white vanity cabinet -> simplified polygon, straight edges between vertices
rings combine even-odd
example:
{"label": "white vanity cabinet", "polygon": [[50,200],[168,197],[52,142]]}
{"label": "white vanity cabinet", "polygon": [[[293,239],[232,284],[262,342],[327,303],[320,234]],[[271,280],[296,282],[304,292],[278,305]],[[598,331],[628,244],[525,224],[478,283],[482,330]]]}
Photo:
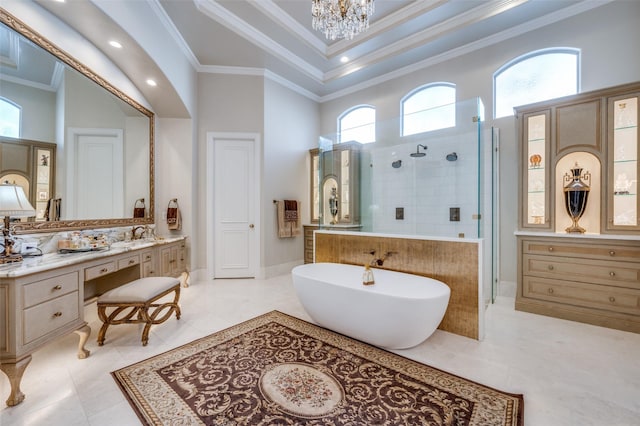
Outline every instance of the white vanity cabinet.
{"label": "white vanity cabinet", "polygon": [[0,267],[0,370],[6,374],[11,384],[11,393],[6,402],[9,406],[17,405],[25,398],[20,388],[21,379],[33,352],[61,336],[74,332],[79,334],[78,358],[87,358],[90,352],[84,348],[91,331],[84,319],[85,305],[93,301],[101,294],[113,288],[142,277],[156,275],[155,264],[169,252],[168,259],[176,262],[169,262],[170,268],[162,268],[162,273],[168,276],[178,276],[187,269],[185,237],[180,237],[152,242],[145,246],[131,246],[106,251],[60,255],[52,254],[37,258],[27,259],[20,264],[8,264]]}

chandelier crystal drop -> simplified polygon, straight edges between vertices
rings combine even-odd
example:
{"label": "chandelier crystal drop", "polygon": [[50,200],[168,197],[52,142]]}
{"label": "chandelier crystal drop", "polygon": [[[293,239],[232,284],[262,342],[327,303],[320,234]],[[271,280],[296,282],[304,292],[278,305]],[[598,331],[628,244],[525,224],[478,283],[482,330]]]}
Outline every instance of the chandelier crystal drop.
{"label": "chandelier crystal drop", "polygon": [[351,40],[356,35],[366,30],[369,26],[369,17],[374,13],[374,4],[373,0],[312,0],[312,15],[313,19],[312,23],[313,29],[323,32],[326,38],[332,40],[339,38],[343,38]]}

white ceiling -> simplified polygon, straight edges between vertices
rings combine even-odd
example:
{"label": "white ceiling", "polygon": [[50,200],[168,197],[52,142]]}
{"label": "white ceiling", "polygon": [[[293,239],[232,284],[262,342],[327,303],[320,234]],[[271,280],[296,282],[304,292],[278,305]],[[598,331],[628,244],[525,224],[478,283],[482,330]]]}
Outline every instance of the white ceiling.
{"label": "white ceiling", "polygon": [[[268,74],[316,101],[325,101],[423,67],[428,66],[526,32],[605,4],[608,0],[376,0],[369,30],[351,40],[327,41],[324,36],[311,28],[311,0],[145,0],[148,6],[164,23],[166,29],[174,38],[197,71],[240,74]],[[145,81],[149,68],[158,68],[148,56],[122,29],[100,10],[100,0],[67,0],[66,4],[43,0],[35,0],[100,47],[105,45],[104,36],[120,32],[122,38],[135,52],[124,60],[105,48],[101,48],[134,82]],[[172,88],[162,95],[150,88],[139,87],[153,106],[165,104],[162,98],[176,95]],[[123,7],[141,0],[120,0]],[[339,61],[343,55],[350,59],[345,65]],[[166,114],[182,114],[168,110]]]}

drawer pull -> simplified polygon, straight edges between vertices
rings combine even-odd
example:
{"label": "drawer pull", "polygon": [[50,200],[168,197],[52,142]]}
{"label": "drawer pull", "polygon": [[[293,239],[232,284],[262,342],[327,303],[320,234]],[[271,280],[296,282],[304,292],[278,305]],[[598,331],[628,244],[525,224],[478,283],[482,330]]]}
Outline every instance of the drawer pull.
{"label": "drawer pull", "polygon": [[612,277],[615,277],[616,273],[615,275],[615,272],[612,271],[608,274]]}
{"label": "drawer pull", "polygon": [[62,312],[58,311],[59,312],[55,312],[53,315],[53,317],[60,317],[62,316]]}
{"label": "drawer pull", "polygon": [[616,251],[613,250],[609,251],[609,255],[612,256],[616,255],[615,254],[615,252]]}
{"label": "drawer pull", "polygon": [[108,272],[108,268],[102,268],[100,271],[100,273],[104,273]]}
{"label": "drawer pull", "polygon": [[613,303],[615,302],[615,297],[611,296],[610,295],[609,300],[612,304]]}
{"label": "drawer pull", "polygon": [[52,290],[61,290],[62,288],[62,286],[61,285],[57,285],[53,287]]}
{"label": "drawer pull", "polygon": [[131,259],[130,261],[129,259],[129,263],[130,265],[135,263],[135,260]]}
{"label": "drawer pull", "polygon": [[548,250],[549,252],[553,252],[554,250],[554,248],[553,247],[549,247]]}
{"label": "drawer pull", "polygon": [[552,265],[548,265],[548,270],[552,271],[554,270],[554,266]]}
{"label": "drawer pull", "polygon": [[553,288],[549,288],[548,291],[549,294],[553,294],[554,293],[554,289]]}

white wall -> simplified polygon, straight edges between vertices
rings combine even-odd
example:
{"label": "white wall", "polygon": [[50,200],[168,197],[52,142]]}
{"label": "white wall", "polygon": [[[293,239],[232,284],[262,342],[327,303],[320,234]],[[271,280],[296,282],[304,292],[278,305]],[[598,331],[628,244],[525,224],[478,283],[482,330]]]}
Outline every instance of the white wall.
{"label": "white wall", "polygon": [[206,219],[206,176],[207,166],[206,161],[207,143],[206,136],[207,132],[231,132],[263,134],[264,122],[264,85],[263,78],[259,76],[241,76],[201,73],[198,79],[198,97],[197,160],[193,162],[193,167],[197,167],[197,178],[194,189],[199,198],[195,200],[197,212],[197,219],[194,225],[195,233],[192,237],[192,269],[206,269],[209,260],[213,258],[214,253],[206,253],[206,240],[213,237],[204,234],[207,228]]}
{"label": "white wall", "polygon": [[492,79],[493,73],[507,62],[523,54],[543,48],[563,46],[581,48],[582,78],[582,92],[635,81],[640,77],[640,56],[630,53],[640,36],[640,2],[630,1],[617,1],[565,20],[514,38],[383,83],[338,99],[323,103],[320,110],[321,134],[335,133],[336,117],[350,107],[357,104],[371,104],[377,107],[377,120],[389,120],[399,115],[399,103],[402,97],[414,88],[430,82],[443,81],[456,83],[458,100],[481,97],[486,109],[486,127],[495,126],[500,128],[500,197],[501,266],[500,281],[516,281],[516,243],[513,233],[517,228],[517,196],[518,152],[515,121],[512,117],[493,120]]}
{"label": "white wall", "polygon": [[318,104],[268,79],[265,79],[264,120],[263,180],[262,248],[263,256],[262,263],[266,269],[266,276],[289,272],[289,265],[303,262],[303,235],[292,238],[278,238],[276,208],[272,200],[293,199],[301,201],[301,223],[309,223],[309,173],[307,167],[308,150],[317,146],[318,126]]}
{"label": "white wall", "polygon": [[[194,242],[199,241],[198,234],[194,229],[194,224],[197,217],[197,202],[198,196],[193,190],[194,186],[194,153],[191,145],[193,121],[188,119],[159,118],[156,124],[157,132],[155,142],[155,201],[156,235],[185,235],[189,237],[187,246],[191,247],[192,253],[197,251]],[[166,222],[166,213],[169,201],[177,197],[182,217],[182,231],[170,231]],[[198,267],[192,262],[191,269]]]}

